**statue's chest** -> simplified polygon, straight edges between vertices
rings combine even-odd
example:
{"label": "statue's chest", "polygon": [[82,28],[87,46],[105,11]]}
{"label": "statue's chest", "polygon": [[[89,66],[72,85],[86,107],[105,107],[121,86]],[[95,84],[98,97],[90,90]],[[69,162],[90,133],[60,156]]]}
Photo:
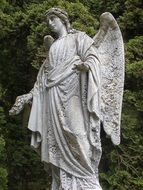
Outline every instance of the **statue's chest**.
{"label": "statue's chest", "polygon": [[58,40],[54,42],[50,49],[49,54],[49,60],[50,64],[53,64],[51,65],[56,66],[58,64],[60,64],[68,59],[73,57],[73,56],[77,55],[76,44],[76,42],[74,38],[66,37],[64,38],[58,39]]}

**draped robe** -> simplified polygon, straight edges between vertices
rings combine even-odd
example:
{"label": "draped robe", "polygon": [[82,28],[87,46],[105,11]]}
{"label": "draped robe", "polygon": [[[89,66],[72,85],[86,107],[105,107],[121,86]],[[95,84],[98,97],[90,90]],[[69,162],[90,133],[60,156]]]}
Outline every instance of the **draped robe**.
{"label": "draped robe", "polygon": [[[50,48],[47,58],[41,67],[37,77],[37,81],[34,86],[33,95],[33,102],[28,127],[32,131],[31,144],[35,149],[40,151],[41,159],[44,163],[52,165],[52,175],[53,179],[52,186],[53,190],[63,189],[68,190],[90,190],[88,189],[97,190],[101,190],[98,179],[98,166],[101,155],[100,130],[100,70],[100,63],[93,40],[83,32],[77,32],[73,34],[70,33],[63,37],[56,40]],[[74,69],[74,64],[80,64],[83,62],[89,66],[89,72],[80,72]]]}

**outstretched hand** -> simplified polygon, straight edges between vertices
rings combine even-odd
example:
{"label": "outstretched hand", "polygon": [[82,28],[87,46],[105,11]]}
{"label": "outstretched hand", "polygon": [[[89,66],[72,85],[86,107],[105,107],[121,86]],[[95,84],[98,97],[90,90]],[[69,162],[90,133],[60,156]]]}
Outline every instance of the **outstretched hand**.
{"label": "outstretched hand", "polygon": [[29,94],[25,94],[17,97],[15,103],[11,109],[10,108],[9,115],[16,115],[20,113],[23,109],[25,104],[30,102],[32,99],[32,93],[27,93]]}
{"label": "outstretched hand", "polygon": [[74,64],[73,70],[76,70],[86,72],[89,70],[89,66],[87,64],[83,63],[79,64]]}

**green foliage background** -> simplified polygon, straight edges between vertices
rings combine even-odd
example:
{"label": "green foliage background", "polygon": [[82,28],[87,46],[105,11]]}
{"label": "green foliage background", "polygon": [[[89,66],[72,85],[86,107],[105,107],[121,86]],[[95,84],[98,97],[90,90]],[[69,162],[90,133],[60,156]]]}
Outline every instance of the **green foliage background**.
{"label": "green foliage background", "polygon": [[14,102],[16,97],[29,91],[32,87],[36,78],[37,70],[40,66],[45,56],[43,44],[43,37],[47,34],[51,34],[51,32],[44,22],[44,12],[49,8],[55,6],[61,7],[68,11],[73,27],[77,29],[86,31],[92,38],[98,30],[99,26],[99,17],[103,12],[108,11],[114,15],[118,22],[122,32],[125,44],[126,62],[125,66],[126,70],[125,86],[122,119],[122,141],[120,146],[113,146],[108,138],[102,133],[103,154],[100,166],[100,180],[104,190],[129,190],[127,189],[139,190],[143,189],[143,169],[142,165],[143,153],[143,67],[143,17],[142,4],[141,0],[67,0],[69,1],[62,0],[1,0],[0,3],[0,64],[0,190],[44,190],[50,186],[51,181],[51,177],[43,171],[44,166],[40,161],[39,157],[30,147],[30,132],[26,129],[29,109],[27,106],[21,115],[14,117],[8,117],[8,111]]}

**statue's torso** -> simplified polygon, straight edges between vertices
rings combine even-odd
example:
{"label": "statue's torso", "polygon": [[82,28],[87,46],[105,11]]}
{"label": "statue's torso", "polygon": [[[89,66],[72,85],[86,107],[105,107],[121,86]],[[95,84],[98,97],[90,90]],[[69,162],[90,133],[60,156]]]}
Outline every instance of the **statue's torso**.
{"label": "statue's torso", "polygon": [[71,58],[75,56],[76,54],[77,56],[77,47],[76,43],[77,33],[73,34],[69,34],[63,37],[56,40],[52,45],[49,52],[49,64],[54,67],[60,64],[61,64],[66,61],[66,60]]}

